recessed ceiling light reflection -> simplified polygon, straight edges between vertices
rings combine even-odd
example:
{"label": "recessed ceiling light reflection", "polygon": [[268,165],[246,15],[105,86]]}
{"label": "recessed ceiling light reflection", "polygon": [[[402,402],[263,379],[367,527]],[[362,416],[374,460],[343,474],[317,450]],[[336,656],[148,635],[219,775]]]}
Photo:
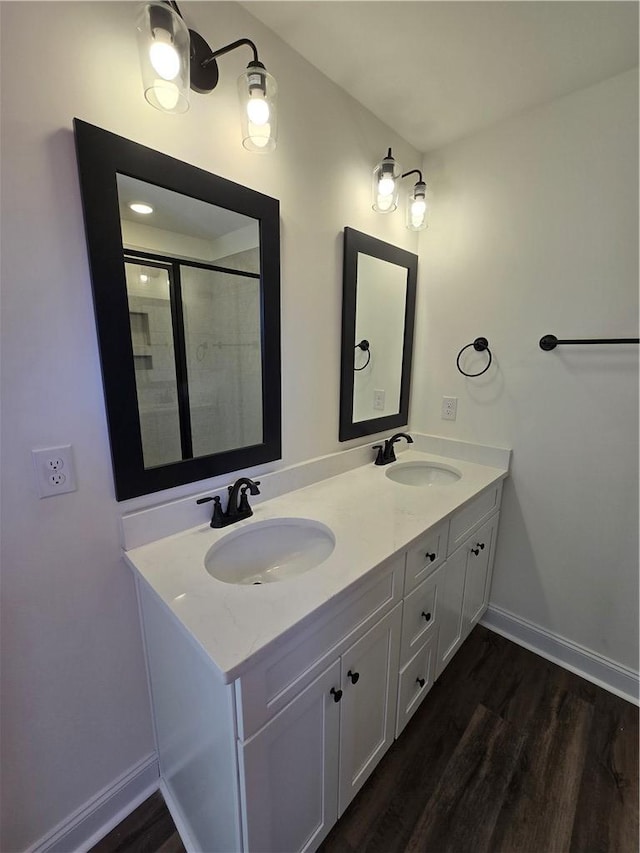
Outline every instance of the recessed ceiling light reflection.
{"label": "recessed ceiling light reflection", "polygon": [[153,207],[145,203],[139,202],[135,202],[129,204],[130,209],[135,212],[140,214],[147,215],[153,213]]}

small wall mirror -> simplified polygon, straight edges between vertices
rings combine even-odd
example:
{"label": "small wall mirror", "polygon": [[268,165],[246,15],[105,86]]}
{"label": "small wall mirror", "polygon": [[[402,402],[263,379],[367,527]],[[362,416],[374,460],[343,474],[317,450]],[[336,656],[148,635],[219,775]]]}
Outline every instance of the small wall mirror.
{"label": "small wall mirror", "polygon": [[417,276],[417,256],[411,253],[350,228],[344,228],[343,302],[340,419],[339,439],[343,441],[406,425],[408,418]]}
{"label": "small wall mirror", "polygon": [[279,202],[78,120],[74,121],[117,498],[121,500],[280,458]]}

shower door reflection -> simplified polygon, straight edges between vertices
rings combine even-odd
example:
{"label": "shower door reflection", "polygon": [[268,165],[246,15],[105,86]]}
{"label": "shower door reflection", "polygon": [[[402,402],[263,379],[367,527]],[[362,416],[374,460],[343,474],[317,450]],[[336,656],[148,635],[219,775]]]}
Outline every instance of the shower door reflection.
{"label": "shower door reflection", "polygon": [[257,444],[262,441],[262,374],[260,312],[260,284],[258,276],[234,274],[228,271],[188,267],[181,270],[181,285],[193,455],[199,456]]}
{"label": "shower door reflection", "polygon": [[145,468],[260,444],[263,438],[260,278],[258,271],[258,251],[254,247],[228,259],[229,267],[153,255],[147,252],[125,253],[125,267],[139,415]]}

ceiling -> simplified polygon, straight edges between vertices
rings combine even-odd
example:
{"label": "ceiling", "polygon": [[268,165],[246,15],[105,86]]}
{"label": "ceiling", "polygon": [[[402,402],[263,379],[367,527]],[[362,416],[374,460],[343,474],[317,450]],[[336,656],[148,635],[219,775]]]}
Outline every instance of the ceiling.
{"label": "ceiling", "polygon": [[638,66],[638,3],[633,1],[547,0],[495,2],[456,0],[250,0],[241,4],[310,62],[423,153],[513,115]]}

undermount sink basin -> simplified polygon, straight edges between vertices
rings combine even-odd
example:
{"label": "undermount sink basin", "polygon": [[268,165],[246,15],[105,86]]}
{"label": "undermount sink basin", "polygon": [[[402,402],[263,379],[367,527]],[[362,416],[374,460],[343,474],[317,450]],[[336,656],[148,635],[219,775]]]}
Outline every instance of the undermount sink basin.
{"label": "undermount sink basin", "polygon": [[393,481],[405,485],[416,486],[446,485],[461,479],[461,472],[453,467],[442,464],[429,462],[408,462],[395,464],[386,471],[386,476]]}
{"label": "undermount sink basin", "polygon": [[298,576],[319,565],[330,556],[335,546],[335,539],[329,528],[318,522],[306,519],[283,518],[256,522],[246,527],[229,533],[209,549],[205,557],[205,568],[211,576],[223,582],[232,584],[255,585],[285,580]]}

